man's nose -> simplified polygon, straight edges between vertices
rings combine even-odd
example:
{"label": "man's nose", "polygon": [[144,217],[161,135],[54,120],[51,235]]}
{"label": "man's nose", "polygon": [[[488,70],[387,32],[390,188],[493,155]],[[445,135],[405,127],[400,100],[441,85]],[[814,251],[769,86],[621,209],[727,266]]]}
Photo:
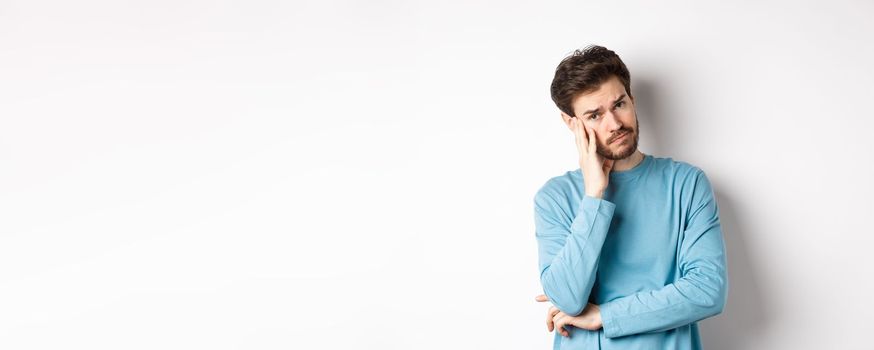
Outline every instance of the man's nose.
{"label": "man's nose", "polygon": [[604,117],[604,121],[606,129],[611,133],[617,131],[622,128],[623,125],[621,123],[618,119],[615,113],[608,111]]}

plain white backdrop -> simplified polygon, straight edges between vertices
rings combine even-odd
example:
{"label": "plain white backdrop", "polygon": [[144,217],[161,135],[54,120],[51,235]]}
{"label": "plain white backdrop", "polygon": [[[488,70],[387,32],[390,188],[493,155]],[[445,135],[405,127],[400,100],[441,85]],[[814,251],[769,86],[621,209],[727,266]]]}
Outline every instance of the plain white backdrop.
{"label": "plain white backdrop", "polygon": [[730,298],[724,313],[701,323],[706,349],[871,349],[874,286],[872,156],[874,4],[869,1],[671,2],[345,1],[4,1],[0,2],[0,349],[551,349],[552,338],[545,325],[547,305],[533,301],[540,292],[533,222],[533,194],[548,178],[577,168],[575,145],[548,93],[557,62],[575,49],[598,43],[616,51],[630,68],[641,128],[642,152],[689,162],[706,170],[718,197],[729,258]]}

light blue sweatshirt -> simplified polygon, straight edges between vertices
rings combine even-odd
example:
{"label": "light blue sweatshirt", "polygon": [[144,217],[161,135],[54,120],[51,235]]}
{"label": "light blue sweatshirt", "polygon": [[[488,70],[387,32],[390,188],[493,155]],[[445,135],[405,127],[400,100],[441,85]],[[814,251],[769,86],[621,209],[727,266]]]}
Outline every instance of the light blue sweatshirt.
{"label": "light blue sweatshirt", "polygon": [[588,302],[599,305],[604,328],[594,331],[568,326],[570,338],[555,332],[554,349],[702,349],[697,321],[721,313],[726,300],[728,285],[725,251],[716,201],[710,182],[701,169],[684,162],[645,155],[643,161],[630,170],[609,173],[609,182],[602,199],[586,196],[580,168],[549,179],[534,196],[535,234],[538,245],[540,278],[544,293],[557,308],[571,316],[579,315]]}

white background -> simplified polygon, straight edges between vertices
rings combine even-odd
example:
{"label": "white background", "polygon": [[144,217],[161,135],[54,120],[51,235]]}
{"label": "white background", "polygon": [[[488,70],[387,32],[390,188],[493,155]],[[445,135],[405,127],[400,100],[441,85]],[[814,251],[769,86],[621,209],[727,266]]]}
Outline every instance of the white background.
{"label": "white background", "polygon": [[871,172],[874,5],[870,1],[784,2],[651,2],[365,1],[4,1],[0,2],[0,349],[549,349],[553,341],[544,324],[547,306],[533,301],[540,291],[533,223],[533,194],[549,178],[577,168],[575,145],[548,93],[557,62],[577,48],[599,43],[619,53],[631,71],[644,153],[690,162],[706,171],[717,193],[729,258],[730,297],[724,314],[701,322],[706,349],[870,349],[874,287]]}

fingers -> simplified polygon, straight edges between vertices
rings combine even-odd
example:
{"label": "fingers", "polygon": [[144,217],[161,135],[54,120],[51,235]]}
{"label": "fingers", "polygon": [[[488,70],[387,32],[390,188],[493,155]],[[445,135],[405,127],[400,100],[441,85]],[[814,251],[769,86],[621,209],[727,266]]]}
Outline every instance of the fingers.
{"label": "fingers", "polygon": [[581,132],[586,141],[587,145],[593,140],[595,139],[591,138],[588,132],[593,129],[588,128],[582,120],[582,119],[577,118],[577,119],[579,126]]}
{"label": "fingers", "polygon": [[553,331],[553,316],[549,314],[547,314],[547,317],[546,322],[548,331],[551,332]]}
{"label": "fingers", "polygon": [[612,169],[614,162],[614,160],[610,159],[605,159],[603,166],[603,167],[605,174],[608,174]]}
{"label": "fingers", "polygon": [[586,151],[588,148],[588,136],[586,135],[585,128],[583,124],[579,118],[573,118],[572,122],[576,140],[577,146],[582,156],[586,156]]}
{"label": "fingers", "polygon": [[559,333],[564,336],[569,337],[569,332],[563,327],[569,324],[568,323],[570,318],[566,313],[560,312],[554,316],[553,321],[555,329]]}
{"label": "fingers", "polygon": [[547,314],[547,327],[549,332],[553,331],[554,327],[554,323],[553,321],[556,314],[560,312],[555,306],[551,306]]}
{"label": "fingers", "polygon": [[593,129],[587,129],[586,131],[588,135],[588,140],[592,141],[588,143],[588,150],[591,154],[595,153],[596,149],[596,137]]}
{"label": "fingers", "polygon": [[577,119],[572,117],[571,122],[571,128],[574,134],[575,138],[575,142],[577,146],[578,150],[582,150],[581,146],[582,142],[581,140],[581,136],[578,130]]}
{"label": "fingers", "polygon": [[546,295],[542,294],[535,297],[535,300],[539,302],[544,302],[549,301],[548,297]]}

